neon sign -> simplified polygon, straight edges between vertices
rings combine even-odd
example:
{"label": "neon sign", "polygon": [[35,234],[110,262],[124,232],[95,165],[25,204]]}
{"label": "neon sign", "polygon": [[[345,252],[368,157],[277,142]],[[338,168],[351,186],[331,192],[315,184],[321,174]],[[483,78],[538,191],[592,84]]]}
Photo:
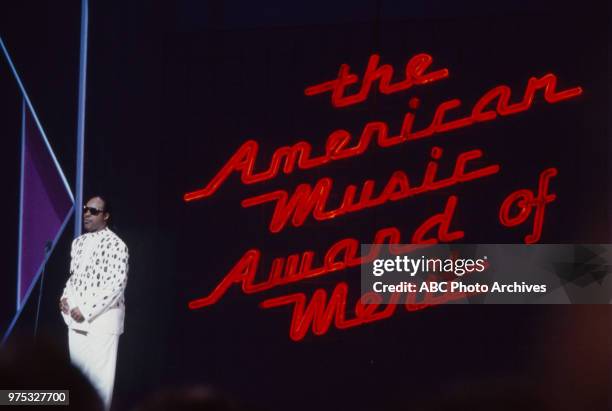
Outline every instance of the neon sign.
{"label": "neon sign", "polygon": [[[184,202],[202,200],[215,194],[232,174],[239,173],[242,184],[249,185],[274,179],[280,172],[288,175],[300,170],[308,170],[362,155],[375,144],[384,149],[496,119],[500,116],[509,116],[530,110],[538,90],[549,105],[582,95],[581,86],[558,91],[556,75],[550,73],[539,77],[530,77],[520,101],[511,102],[512,90],[507,85],[499,85],[489,90],[468,110],[461,113],[462,102],[458,99],[447,100],[438,106],[429,125],[421,130],[413,130],[415,112],[407,112],[397,135],[390,135],[388,124],[381,121],[367,122],[355,144],[349,131],[339,129],[330,133],[321,154],[315,154],[312,145],[306,141],[276,148],[265,171],[254,171],[258,157],[259,143],[253,139],[244,142],[211,180],[204,187],[184,194]],[[490,161],[484,167],[485,152],[479,149],[463,152],[456,157],[452,174],[439,178],[438,163],[443,158],[443,148],[434,145],[422,179],[416,186],[402,169],[394,171],[385,183],[378,186],[376,180],[370,179],[343,187],[340,205],[329,205],[334,183],[332,177],[321,178],[314,185],[303,183],[291,191],[277,190],[243,199],[240,205],[247,208],[273,203],[274,207],[268,228],[271,233],[279,233],[290,225],[299,229],[309,217],[316,221],[324,221],[420,195],[493,176],[500,172],[501,165]],[[384,243],[394,255],[403,253],[400,231],[396,226],[379,229],[371,243],[377,244],[368,255],[359,255],[360,241],[350,237],[335,242],[319,260],[312,250],[273,259],[265,280],[258,279],[262,270],[262,251],[256,248],[247,251],[210,294],[189,302],[189,308],[195,310],[217,303],[232,286],[239,286],[244,294],[259,293],[285,285],[339,272],[371,261],[380,253]],[[349,291],[348,284],[343,281],[337,283],[329,298],[325,289],[317,289],[310,299],[302,292],[263,300],[261,307],[267,309],[288,305],[294,306],[289,336],[297,342],[310,332],[321,336],[333,325],[338,329],[345,329],[388,318],[394,314],[399,303],[403,303],[406,310],[413,311],[436,305],[453,298],[464,298],[465,294],[440,296],[424,295],[421,301],[399,301],[400,295],[393,296],[395,304],[382,306],[379,296],[372,294],[361,295],[354,307],[354,318],[346,318],[346,308]],[[341,65],[336,79],[307,87],[304,95],[311,97],[330,92],[332,105],[339,109],[366,101],[376,83],[380,93],[388,95],[449,78],[449,69],[428,71],[433,62],[431,55],[422,53],[414,56],[406,63],[404,80],[392,84],[394,69],[389,65],[380,65],[380,55],[371,55],[362,80],[345,64]],[[536,193],[524,188],[509,194],[500,206],[498,214],[502,226],[512,228],[525,224],[535,209],[532,231],[524,237],[524,243],[536,243],[541,237],[546,206],[557,198],[549,190],[550,180],[558,174],[557,168],[550,167],[541,172]],[[454,228],[452,222],[459,200],[457,196],[450,195],[443,210],[425,220],[414,230],[409,242],[413,244],[431,244],[456,241],[464,237],[464,231]],[[420,101],[414,96],[409,105],[413,111],[419,107]],[[347,95],[349,86],[358,86],[358,91]]]}

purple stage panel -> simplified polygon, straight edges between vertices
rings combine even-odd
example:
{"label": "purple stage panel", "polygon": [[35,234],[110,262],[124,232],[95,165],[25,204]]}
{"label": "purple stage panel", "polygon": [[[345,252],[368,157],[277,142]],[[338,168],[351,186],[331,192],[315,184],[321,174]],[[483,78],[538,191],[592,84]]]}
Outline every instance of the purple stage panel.
{"label": "purple stage panel", "polygon": [[28,106],[24,104],[22,170],[22,194],[20,236],[20,248],[18,282],[18,308],[22,306],[39,274],[46,257],[45,246],[54,244],[61,231],[70,212],[73,202],[63,176],[45,139],[33,115]]}

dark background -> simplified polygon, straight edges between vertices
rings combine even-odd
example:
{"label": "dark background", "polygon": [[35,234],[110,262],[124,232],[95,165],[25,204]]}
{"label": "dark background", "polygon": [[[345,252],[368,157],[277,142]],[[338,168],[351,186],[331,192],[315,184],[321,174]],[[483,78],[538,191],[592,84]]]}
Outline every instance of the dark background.
{"label": "dark background", "polygon": [[[95,2],[91,4],[84,192],[106,194],[114,201],[116,230],[130,248],[130,279],[127,291],[126,333],[121,338],[115,394],[116,409],[127,409],[159,387],[199,382],[209,383],[265,409],[396,409],[467,384],[481,385],[498,379],[523,383],[559,402],[603,410],[609,383],[610,312],[607,306],[444,306],[409,314],[400,309],[392,318],[344,331],[332,328],[324,337],[310,334],[298,344],[288,338],[291,307],[263,311],[257,306],[263,299],[294,292],[331,291],[339,280],[352,285],[346,308],[350,319],[359,283],[359,268],[248,297],[233,288],[217,305],[189,312],[186,302],[208,294],[248,248],[262,249],[262,280],[272,258],[310,249],[320,254],[341,238],[354,237],[367,244],[381,227],[398,226],[406,242],[420,222],[442,210],[449,194],[460,197],[452,227],[464,230],[466,243],[515,243],[531,232],[531,221],[510,231],[499,224],[496,211],[506,195],[520,188],[536,189],[539,172],[551,166],[560,168],[550,187],[559,198],[548,206],[541,243],[609,243],[609,12],[606,3],[584,2],[570,10],[551,2],[514,2],[495,6],[486,2],[401,2],[383,1],[287,3],[289,2],[183,1],[169,3]],[[584,95],[558,104],[546,104],[539,95],[529,111],[388,149],[371,148],[365,155],[245,187],[233,175],[212,198],[185,205],[181,195],[205,185],[245,140],[253,138],[261,144],[256,169],[264,170],[275,148],[306,139],[320,149],[331,131],[342,127],[358,135],[366,122],[383,119],[396,133],[412,96],[421,98],[416,125],[426,126],[439,103],[459,97],[468,109],[488,89],[505,83],[520,97],[530,76],[556,73],[560,89],[582,85]],[[80,1],[7,1],[0,16],[0,30],[69,182],[74,180]],[[420,181],[433,144],[444,148],[439,173],[448,172],[458,153],[477,148],[484,150],[487,163],[501,163],[502,171],[495,176],[320,223],[309,218],[302,228],[288,227],[276,235],[267,230],[273,207],[240,208],[241,199],[277,189],[286,189],[327,176],[333,177],[338,202],[342,186],[372,178],[382,185],[393,170],[404,170],[416,182]],[[433,56],[435,68],[448,67],[450,78],[389,96],[373,92],[364,104],[333,110],[327,94],[305,98],[304,87],[333,78],[342,62],[360,74],[374,51],[400,72],[411,55],[425,51]],[[8,325],[14,311],[19,167],[20,93],[4,60],[0,65],[2,161],[6,201],[0,325]],[[48,264],[42,310],[43,331],[60,342],[67,338],[56,304],[66,278],[73,228],[70,224]],[[33,294],[15,332],[29,332],[37,294]]]}

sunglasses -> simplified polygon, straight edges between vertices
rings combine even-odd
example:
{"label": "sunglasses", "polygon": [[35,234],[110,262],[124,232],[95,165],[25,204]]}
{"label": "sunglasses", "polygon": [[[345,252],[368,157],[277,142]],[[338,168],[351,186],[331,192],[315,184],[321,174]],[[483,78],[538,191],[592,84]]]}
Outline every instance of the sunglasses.
{"label": "sunglasses", "polygon": [[93,207],[84,206],[83,209],[84,213],[88,211],[89,211],[91,215],[96,216],[104,211],[105,210],[95,208]]}

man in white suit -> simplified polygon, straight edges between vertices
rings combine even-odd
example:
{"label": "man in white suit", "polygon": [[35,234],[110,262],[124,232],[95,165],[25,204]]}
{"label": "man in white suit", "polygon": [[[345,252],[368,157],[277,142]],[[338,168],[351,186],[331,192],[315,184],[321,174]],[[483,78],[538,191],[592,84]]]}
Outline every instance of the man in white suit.
{"label": "man in white suit", "polygon": [[84,226],[86,233],[73,240],[71,251],[70,276],[60,299],[60,309],[69,331],[69,348],[71,361],[82,370],[100,394],[107,410],[110,409],[113,391],[119,337],[123,332],[125,311],[124,292],[127,283],[128,263],[128,248],[118,236],[107,227],[111,216],[109,203],[102,198],[97,196],[90,199],[84,207]]}

